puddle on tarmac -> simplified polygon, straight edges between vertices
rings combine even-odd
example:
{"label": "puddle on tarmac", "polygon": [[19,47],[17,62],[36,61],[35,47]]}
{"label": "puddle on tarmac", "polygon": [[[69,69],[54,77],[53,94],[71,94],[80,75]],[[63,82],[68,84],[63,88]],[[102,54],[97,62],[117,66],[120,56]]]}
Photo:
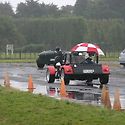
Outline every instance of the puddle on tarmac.
{"label": "puddle on tarmac", "polygon": [[[84,103],[96,105],[101,106],[101,100],[100,102],[101,97],[101,93],[94,93],[84,92],[84,93],[80,91],[67,91],[68,95],[68,99],[74,102],[80,103]],[[52,87],[44,85],[34,84],[34,88],[35,88],[33,92],[35,94],[39,94],[46,95],[52,97],[54,97],[60,99],[60,97],[59,88]],[[21,91],[28,91],[28,83],[24,82],[11,81],[10,79],[10,86],[14,88],[19,89]],[[123,94],[121,97],[120,95],[120,100],[122,109],[125,109],[125,97]],[[112,105],[113,107],[114,100],[114,96],[110,95],[111,106]],[[0,85],[4,86],[4,80],[0,80],[0,83],[3,83]]]}

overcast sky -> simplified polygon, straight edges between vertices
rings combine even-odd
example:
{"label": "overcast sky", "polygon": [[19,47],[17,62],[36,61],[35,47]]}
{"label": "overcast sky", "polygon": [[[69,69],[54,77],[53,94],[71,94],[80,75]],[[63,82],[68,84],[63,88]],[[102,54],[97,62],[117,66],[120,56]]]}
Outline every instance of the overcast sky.
{"label": "overcast sky", "polygon": [[[58,7],[68,5],[74,5],[76,1],[77,0],[39,0],[40,3],[44,2],[46,4],[51,4],[52,3],[58,6]],[[11,7],[16,8],[17,4],[21,2],[25,2],[25,0],[0,0],[0,2],[4,2],[2,3],[7,2],[8,2],[13,6]]]}

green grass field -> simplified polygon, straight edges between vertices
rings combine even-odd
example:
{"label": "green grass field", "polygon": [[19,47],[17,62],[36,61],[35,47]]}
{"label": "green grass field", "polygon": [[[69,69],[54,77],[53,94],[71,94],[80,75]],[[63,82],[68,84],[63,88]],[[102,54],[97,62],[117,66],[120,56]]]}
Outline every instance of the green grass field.
{"label": "green grass field", "polygon": [[106,109],[102,107],[98,107],[90,105],[82,105],[74,103],[71,103],[67,101],[61,101],[48,97],[40,95],[36,95],[26,92],[22,92],[15,90],[7,88],[0,87],[0,125],[125,125],[125,112],[118,112],[111,110]]}

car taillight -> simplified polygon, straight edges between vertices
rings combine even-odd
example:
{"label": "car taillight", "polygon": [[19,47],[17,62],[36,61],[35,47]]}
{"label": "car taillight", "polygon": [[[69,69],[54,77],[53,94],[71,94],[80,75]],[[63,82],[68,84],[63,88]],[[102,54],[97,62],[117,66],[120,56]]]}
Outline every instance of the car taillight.
{"label": "car taillight", "polygon": [[110,71],[109,66],[105,65],[102,65],[102,72],[105,73],[110,73]]}
{"label": "car taillight", "polygon": [[64,69],[65,69],[65,73],[68,74],[72,74],[73,72],[72,67],[70,66],[65,66]]}
{"label": "car taillight", "polygon": [[66,69],[67,72],[72,72],[72,69]]}

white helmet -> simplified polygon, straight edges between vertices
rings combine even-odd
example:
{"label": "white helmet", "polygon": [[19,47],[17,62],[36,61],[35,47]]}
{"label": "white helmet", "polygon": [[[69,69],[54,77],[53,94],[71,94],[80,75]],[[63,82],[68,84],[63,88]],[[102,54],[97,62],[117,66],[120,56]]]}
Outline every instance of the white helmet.
{"label": "white helmet", "polygon": [[56,64],[57,67],[60,67],[61,65],[60,61],[59,63],[58,61]]}

